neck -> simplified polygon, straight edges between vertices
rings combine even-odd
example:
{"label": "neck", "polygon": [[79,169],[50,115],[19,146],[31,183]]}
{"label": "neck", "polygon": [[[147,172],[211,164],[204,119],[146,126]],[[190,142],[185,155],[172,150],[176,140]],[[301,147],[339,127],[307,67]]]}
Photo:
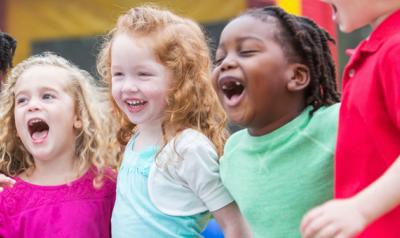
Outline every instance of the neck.
{"label": "neck", "polygon": [[[374,30],[386,19],[392,14],[396,11],[400,9],[400,2],[397,1],[399,0],[395,0],[390,6],[390,4],[386,4],[382,6],[382,12],[386,13],[378,17],[370,24],[372,29]],[[387,2],[383,2],[383,4],[385,3]]]}
{"label": "neck", "polygon": [[261,136],[269,133],[285,125],[295,118],[301,114],[302,110],[301,111],[297,111],[289,114],[283,115],[282,117],[278,118],[274,121],[263,127],[255,128],[249,128],[249,133],[253,136]]}
{"label": "neck", "polygon": [[87,168],[78,171],[76,163],[77,159],[75,156],[70,156],[66,158],[61,158],[53,160],[40,160],[34,159],[35,163],[35,167],[27,171],[23,172],[20,176],[22,179],[27,181],[33,184],[41,185],[45,186],[60,185],[68,183],[76,179],[81,176],[83,172],[87,170]]}
{"label": "neck", "polygon": [[154,145],[161,145],[162,141],[163,133],[162,134],[161,120],[158,122],[153,122],[152,125],[148,124],[142,124],[137,126],[138,132],[139,134],[137,139],[136,140],[135,146],[134,150],[140,150],[146,147]]}
{"label": "neck", "polygon": [[307,103],[300,97],[294,101],[290,101],[284,104],[289,105],[285,107],[282,106],[278,107],[278,111],[276,112],[277,116],[269,121],[265,122],[266,121],[261,121],[253,126],[248,128],[249,133],[253,136],[261,136],[269,133],[283,126],[301,114],[305,108]]}
{"label": "neck", "polygon": [[392,12],[391,12],[389,13],[388,13],[379,17],[374,21],[370,24],[373,31],[374,30],[375,30],[386,18],[392,14]]}

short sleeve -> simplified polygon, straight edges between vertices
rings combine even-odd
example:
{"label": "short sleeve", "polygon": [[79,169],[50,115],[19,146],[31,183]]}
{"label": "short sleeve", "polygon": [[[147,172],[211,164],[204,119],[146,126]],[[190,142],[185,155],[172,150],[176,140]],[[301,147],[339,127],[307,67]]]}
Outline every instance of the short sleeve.
{"label": "short sleeve", "polygon": [[212,212],[221,208],[227,205],[233,201],[231,196],[223,185],[219,173],[219,165],[215,148],[211,142],[203,135],[194,139],[190,139],[186,137],[183,141],[186,141],[184,149],[179,153],[182,158],[182,163],[177,172],[178,175],[188,186],[204,203],[208,209]]}
{"label": "short sleeve", "polygon": [[[385,103],[387,107],[388,112],[391,119],[398,129],[400,129],[400,57],[399,59],[400,51],[400,42],[386,50],[386,54],[384,54],[380,61],[379,68],[382,81],[383,94],[385,99]],[[400,36],[396,38],[400,41]]]}

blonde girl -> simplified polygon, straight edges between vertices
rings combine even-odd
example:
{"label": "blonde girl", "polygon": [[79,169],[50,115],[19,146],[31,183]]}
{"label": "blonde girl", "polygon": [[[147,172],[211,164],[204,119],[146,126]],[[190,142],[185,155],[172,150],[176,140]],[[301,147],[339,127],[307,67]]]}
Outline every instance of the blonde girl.
{"label": "blonde girl", "polygon": [[109,108],[104,89],[85,71],[81,70],[63,58],[50,53],[30,57],[16,66],[11,72],[4,85],[0,99],[0,173],[13,177],[16,182],[13,188],[6,188],[0,195],[0,237],[110,237],[110,223],[111,213],[115,198],[115,183],[112,179],[114,173],[109,169],[115,166],[117,147],[112,145],[112,127],[109,120]]}

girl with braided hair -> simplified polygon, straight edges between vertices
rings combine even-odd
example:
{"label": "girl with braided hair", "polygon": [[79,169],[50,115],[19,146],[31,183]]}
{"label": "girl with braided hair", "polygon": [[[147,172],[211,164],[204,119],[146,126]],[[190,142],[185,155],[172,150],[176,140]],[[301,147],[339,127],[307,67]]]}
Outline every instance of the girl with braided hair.
{"label": "girl with braided hair", "polygon": [[300,237],[299,225],[302,217],[308,209],[333,197],[333,158],[336,138],[339,95],[336,89],[335,66],[327,43],[333,40],[329,34],[309,19],[289,14],[277,7],[267,7],[262,9],[253,9],[232,20],[223,30],[216,53],[216,63],[213,73],[213,85],[231,122],[246,128],[232,135],[226,143],[223,156],[220,160],[220,172],[223,183],[230,192],[250,226],[254,237]]}

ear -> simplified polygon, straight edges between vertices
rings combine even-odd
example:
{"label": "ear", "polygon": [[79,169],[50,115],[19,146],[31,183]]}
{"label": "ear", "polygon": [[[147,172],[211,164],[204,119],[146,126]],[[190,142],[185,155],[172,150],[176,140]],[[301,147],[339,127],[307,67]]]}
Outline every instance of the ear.
{"label": "ear", "polygon": [[303,90],[309,85],[310,81],[310,75],[309,68],[303,64],[295,63],[294,63],[289,66],[289,76],[287,84],[287,89],[292,92],[300,91]]}
{"label": "ear", "polygon": [[77,118],[75,118],[74,125],[73,125],[75,129],[79,129],[82,128],[82,124],[81,120],[80,120]]}

